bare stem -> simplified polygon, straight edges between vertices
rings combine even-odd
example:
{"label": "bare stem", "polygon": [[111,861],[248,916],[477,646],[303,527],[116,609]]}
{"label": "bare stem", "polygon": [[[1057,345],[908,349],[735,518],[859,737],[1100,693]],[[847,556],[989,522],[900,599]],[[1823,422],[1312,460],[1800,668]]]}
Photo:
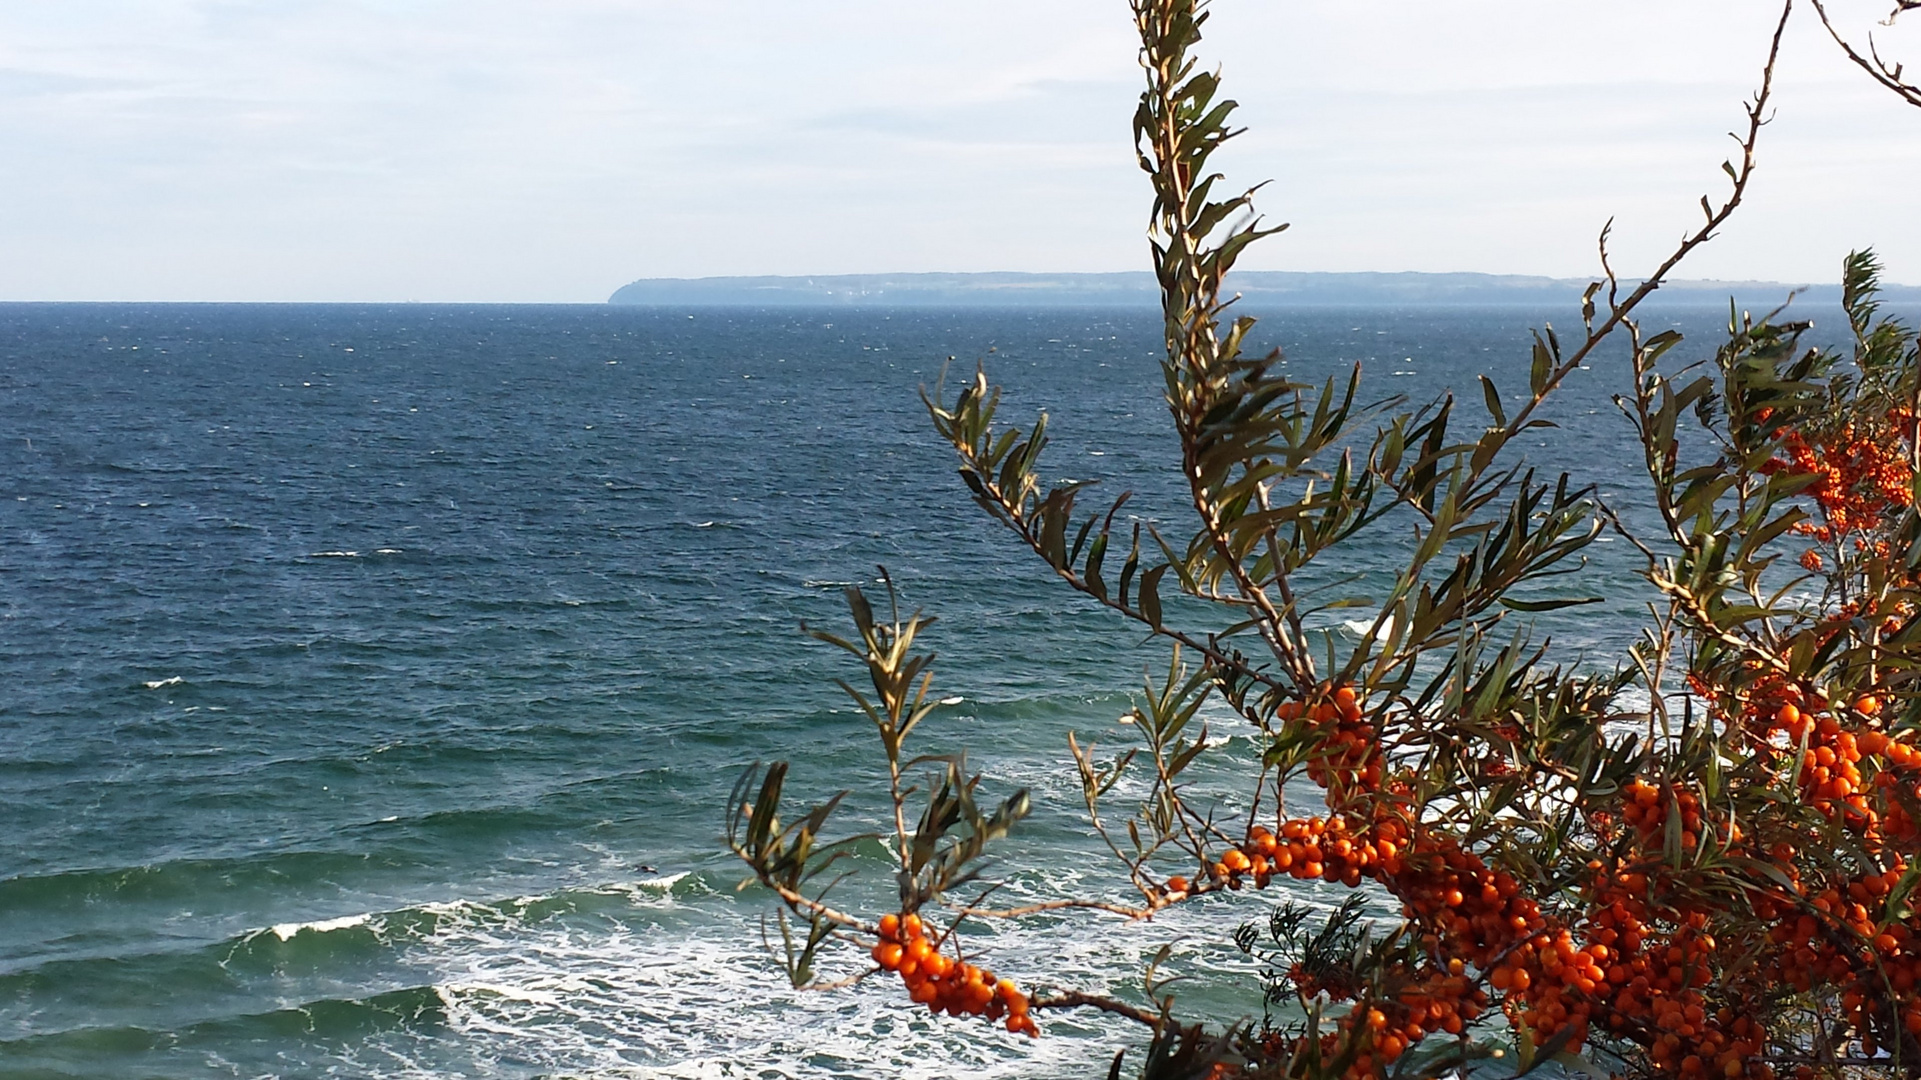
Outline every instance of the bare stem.
{"label": "bare stem", "polygon": [[[1910,105],[1921,107],[1921,87],[1904,81],[1903,66],[1897,63],[1891,66],[1880,57],[1870,34],[1868,46],[1869,54],[1865,57],[1847,41],[1832,22],[1821,0],[1811,0],[1825,29],[1850,60],[1882,86]],[[1921,7],[1910,0],[1902,0],[1894,14]]]}
{"label": "bare stem", "polygon": [[1128,1018],[1158,1031],[1162,1024],[1161,1016],[1125,1002],[1105,997],[1076,992],[1065,992],[1044,996],[1038,996],[1031,1000],[1030,1008],[1034,1010],[1051,1010],[1081,1008],[1091,1008]]}

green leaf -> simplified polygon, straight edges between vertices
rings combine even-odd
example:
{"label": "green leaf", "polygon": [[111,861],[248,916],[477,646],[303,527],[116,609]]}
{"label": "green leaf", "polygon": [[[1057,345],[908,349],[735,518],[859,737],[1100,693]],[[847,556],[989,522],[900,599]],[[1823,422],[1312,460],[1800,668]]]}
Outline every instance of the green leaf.
{"label": "green leaf", "polygon": [[1480,375],[1479,379],[1483,390],[1485,404],[1497,426],[1506,426],[1507,421],[1499,393],[1491,379],[1485,375]]}
{"label": "green leaf", "polygon": [[1109,538],[1108,532],[1104,528],[1091,545],[1085,565],[1083,578],[1089,590],[1098,598],[1104,601],[1108,598],[1108,590],[1101,576],[1101,569]]}
{"label": "green leaf", "polygon": [[1040,512],[1040,530],[1037,542],[1041,553],[1050,565],[1058,569],[1067,568],[1067,554],[1065,542],[1065,532],[1071,507],[1071,497],[1065,497],[1058,489],[1049,494]]}
{"label": "green leaf", "polygon": [[1139,607],[1142,614],[1152,626],[1158,629],[1162,627],[1162,608],[1158,590],[1160,580],[1168,569],[1168,564],[1162,564],[1146,572],[1142,577],[1140,585]]}
{"label": "green leaf", "polygon": [[1590,597],[1540,601],[1522,601],[1503,596],[1499,598],[1500,604],[1508,609],[1520,612],[1543,612],[1557,610],[1564,608],[1604,602],[1605,597]]}

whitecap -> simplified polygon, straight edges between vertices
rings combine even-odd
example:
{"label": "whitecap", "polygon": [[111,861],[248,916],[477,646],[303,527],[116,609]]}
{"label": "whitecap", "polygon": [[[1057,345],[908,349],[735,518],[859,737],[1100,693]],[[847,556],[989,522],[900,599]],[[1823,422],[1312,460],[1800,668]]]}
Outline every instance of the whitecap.
{"label": "whitecap", "polygon": [[168,686],[182,684],[185,680],[179,676],[175,676],[164,679],[143,682],[144,687],[150,689],[158,689]]}
{"label": "whitecap", "polygon": [[310,553],[309,557],[316,558],[355,558],[360,556],[359,551],[331,550]]}
{"label": "whitecap", "polygon": [[[1348,634],[1357,638],[1366,636],[1374,627],[1376,616],[1369,616],[1362,619],[1347,620],[1340,623],[1341,629]],[[1381,621],[1380,629],[1373,633],[1373,641],[1385,641],[1394,631],[1394,619],[1391,615]]]}
{"label": "whitecap", "polygon": [[[440,1003],[445,1025],[434,1030],[436,1046],[450,1039],[474,1056],[468,1075],[547,1075],[670,1078],[823,1075],[822,1059],[855,1064],[861,1075],[964,1075],[988,1078],[1095,1073],[1123,1046],[1140,1047],[1141,1035],[1124,1022],[1091,1013],[1046,1017],[1050,1037],[1034,1042],[974,1023],[931,1017],[885,979],[824,993],[789,988],[755,918],[763,908],[718,907],[684,904],[671,922],[644,912],[669,906],[657,891],[689,877],[684,873],[488,903],[463,900],[417,904],[400,911],[271,927],[280,940],[370,922],[395,959],[423,975]],[[1135,981],[1160,944],[1174,943],[1169,971],[1252,981],[1251,964],[1228,940],[1249,909],[1213,899],[1160,913],[1151,924],[1086,923],[1080,932],[1011,923],[980,927],[968,951],[1007,976],[1026,982],[1037,973],[1090,993],[1114,993]],[[351,1059],[377,1055],[383,1066],[355,1072],[428,1078],[450,1075],[411,1029],[379,1033],[344,1052]],[[1016,875],[1007,892],[1021,899],[1102,894],[1125,883],[1092,867]],[[856,975],[867,965],[859,950],[831,946],[820,959],[822,979]],[[1319,884],[1285,888],[1280,896],[1330,908],[1346,891]],[[549,902],[594,894],[623,898],[633,906]],[[744,1059],[759,1066],[749,1073],[735,1068]]]}
{"label": "whitecap", "polygon": [[281,923],[270,927],[270,931],[283,941],[289,941],[301,932],[323,933],[365,925],[372,920],[370,912],[332,919],[303,922]]}
{"label": "whitecap", "polygon": [[[523,927],[449,926],[436,933],[416,958],[436,968],[433,985],[444,1011],[446,1032],[475,1048],[484,1061],[499,1053],[545,1074],[665,1078],[823,1075],[822,1059],[867,1063],[876,1075],[962,1075],[1004,1077],[1088,1072],[1111,1059],[1117,1042],[1139,1040],[1121,1025],[1095,1016],[1074,1017],[1078,1036],[1032,1041],[971,1023],[934,1019],[881,979],[830,994],[788,989],[756,933],[745,928],[683,936],[636,928],[597,933],[548,923]],[[855,958],[838,951],[824,962],[823,978],[856,974]],[[1066,962],[1077,969],[1112,950],[1106,935],[1091,935],[1101,941]],[[397,1042],[391,1049],[409,1057],[412,1047]],[[754,1071],[739,1070],[741,1060],[754,1060]]]}

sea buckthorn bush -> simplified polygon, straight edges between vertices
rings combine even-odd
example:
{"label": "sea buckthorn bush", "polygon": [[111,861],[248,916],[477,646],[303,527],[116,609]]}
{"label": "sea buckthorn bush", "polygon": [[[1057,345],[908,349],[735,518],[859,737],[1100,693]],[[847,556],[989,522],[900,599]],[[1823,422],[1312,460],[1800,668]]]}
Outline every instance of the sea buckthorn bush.
{"label": "sea buckthorn bush", "polygon": [[[1191,58],[1207,16],[1195,0],[1133,0],[1147,82],[1134,123],[1140,162],[1155,191],[1150,236],[1165,318],[1165,388],[1193,521],[1184,538],[1153,524],[1115,528],[1125,496],[1088,514],[1076,509],[1087,485],[1040,480],[1047,421],[1007,427],[985,372],[925,401],[973,499],[1073,591],[1171,646],[1170,665],[1129,717],[1141,743],[1109,762],[1070,738],[1089,821],[1132,889],[1125,897],[1064,897],[997,911],[960,898],[986,851],[1029,813],[1025,791],[988,808],[958,755],[911,756],[906,740],[934,709],[922,614],[878,616],[860,590],[848,591],[856,635],[809,631],[858,659],[871,686],[842,685],[877,730],[889,781],[888,857],[898,863],[896,910],[847,913],[829,902],[835,867],[859,838],[823,839],[839,797],[783,820],[784,763],[748,770],[729,805],[729,844],[778,900],[790,978],[812,986],[819,951],[851,941],[916,1004],[1037,1038],[1049,1010],[1100,1008],[1144,1025],[1143,1077],[1393,1077],[1563,1069],[1654,1078],[1921,1075],[1921,720],[1917,466],[1921,466],[1921,356],[1913,330],[1879,312],[1874,256],[1853,253],[1842,269],[1851,350],[1804,347],[1808,322],[1730,311],[1727,337],[1705,361],[1678,364],[1674,331],[1644,335],[1634,310],[1682,259],[1722,227],[1749,187],[1790,5],[1783,6],[1724,197],[1655,273],[1627,284],[1609,269],[1582,297],[1578,338],[1537,334],[1519,408],[1484,374],[1479,418],[1450,396],[1410,409],[1359,406],[1360,371],[1317,387],[1287,379],[1278,355],[1242,352],[1254,320],[1233,314],[1223,279],[1246,246],[1275,231],[1252,214],[1252,192],[1218,197],[1209,157],[1234,135],[1217,77]],[[1259,1021],[1185,1016],[1153,980],[1139,1001],[1054,989],[1046,971],[1001,978],[961,952],[963,921],[1040,916],[1140,920],[1203,896],[1273,890],[1235,941],[1260,963],[1267,1011]],[[1590,491],[1527,469],[1515,440],[1542,427],[1541,406],[1607,342],[1627,352],[1632,380],[1617,399],[1641,446],[1653,527],[1628,525]],[[1569,601],[1525,600],[1609,529],[1637,548],[1652,601],[1646,635],[1612,666],[1558,666],[1512,622]],[[1198,718],[1204,705],[1231,713],[1262,747],[1243,822],[1196,803],[1185,776],[1214,745]],[[1398,536],[1405,561],[1381,596],[1329,598],[1320,569],[1361,534]],[[1315,881],[1355,891],[1331,916],[1287,900],[1288,883]],[[1354,641],[1315,628],[1314,614],[1359,605],[1376,613]],[[1123,818],[1106,807],[1127,776],[1147,793]],[[1289,807],[1303,781],[1320,795],[1314,807]],[[1399,918],[1367,918],[1365,895]]]}

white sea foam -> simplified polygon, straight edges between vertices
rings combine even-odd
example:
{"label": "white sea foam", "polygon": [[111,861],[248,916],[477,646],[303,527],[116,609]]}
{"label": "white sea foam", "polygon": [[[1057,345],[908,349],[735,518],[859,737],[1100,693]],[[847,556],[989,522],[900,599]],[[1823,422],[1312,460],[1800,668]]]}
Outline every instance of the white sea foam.
{"label": "white sea foam", "polygon": [[1358,638],[1366,636],[1373,630],[1372,639],[1375,641],[1386,641],[1394,629],[1394,619],[1391,615],[1381,622],[1379,631],[1373,631],[1375,621],[1378,615],[1369,615],[1362,618],[1342,621],[1339,627],[1348,635]]}
{"label": "white sea foam", "polygon": [[[664,923],[635,887],[679,883],[686,873],[639,882],[501,902],[450,901],[401,912],[273,928],[283,939],[301,931],[370,920],[405,968],[430,980],[445,1021],[429,1030],[395,1029],[341,1049],[342,1062],[384,1075],[421,1078],[541,1075],[676,1080],[710,1077],[859,1078],[946,1076],[1012,1077],[1101,1074],[1117,1048],[1142,1044],[1141,1034],[1125,1022],[1093,1012],[1042,1016],[1046,1037],[1034,1042],[979,1022],[935,1017],[907,1000],[896,981],[876,977],[832,992],[794,990],[765,949],[757,923],[762,906],[711,893],[683,917]],[[1165,974],[1239,975],[1251,991],[1250,963],[1227,942],[1232,927],[1246,919],[1263,921],[1267,903],[1277,897],[1242,897],[1238,904],[1200,902],[1164,913],[1151,924],[1127,924],[1096,916],[1069,927],[1052,917],[1033,927],[1005,924],[977,927],[966,936],[970,956],[1028,985],[1041,975],[1055,985],[1103,993],[1126,993],[1160,944],[1175,945]],[[1011,898],[1099,888],[1100,871],[1065,868],[1023,873],[1006,894]],[[819,976],[830,980],[858,973],[865,963],[851,948],[829,949]],[[635,906],[584,904],[586,897],[625,895]],[[1258,1014],[1258,999],[1249,995],[1243,1005]]]}
{"label": "white sea foam", "polygon": [[358,558],[361,553],[357,551],[337,550],[312,552],[308,557],[317,558]]}
{"label": "white sea foam", "polygon": [[375,917],[370,912],[331,919],[305,922],[295,922],[276,924],[268,929],[284,943],[302,932],[319,934],[366,925]]}
{"label": "white sea foam", "polygon": [[687,936],[619,929],[598,935],[543,925],[505,936],[501,927],[451,926],[432,940],[446,973],[434,982],[451,1032],[471,1044],[481,1060],[569,1076],[672,1078],[759,1076],[1027,1076],[1088,1072],[1109,1056],[1117,1031],[1097,1021],[1084,1029],[1093,1039],[1056,1036],[1035,1042],[976,1023],[936,1019],[906,1000],[899,987],[877,979],[840,992],[793,991],[751,933]]}
{"label": "white sea foam", "polygon": [[174,676],[168,678],[142,682],[144,687],[150,689],[159,689],[168,686],[183,684],[184,680],[181,676]]}

